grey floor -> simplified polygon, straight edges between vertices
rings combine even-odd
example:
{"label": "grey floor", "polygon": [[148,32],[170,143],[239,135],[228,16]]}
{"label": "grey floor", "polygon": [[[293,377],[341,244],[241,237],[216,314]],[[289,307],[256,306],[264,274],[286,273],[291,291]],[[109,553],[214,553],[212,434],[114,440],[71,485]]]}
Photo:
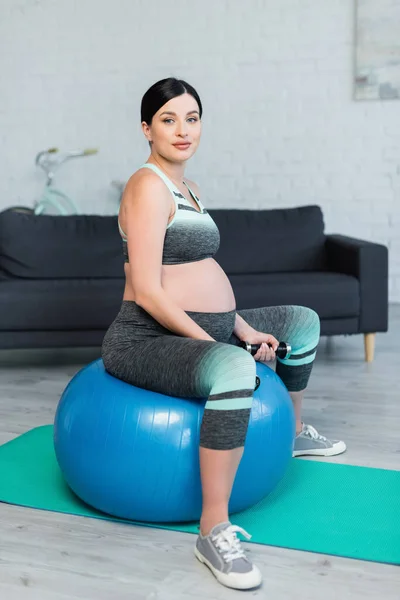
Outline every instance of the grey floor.
{"label": "grey floor", "polygon": [[[255,592],[240,592],[229,590],[219,585],[205,568],[192,555],[193,535],[150,529],[21,508],[2,504],[0,508],[0,598],[6,600],[71,600],[76,598],[91,600],[137,600],[224,599],[247,596],[280,600],[295,598],[313,600],[400,599],[400,567],[251,544],[246,545],[264,575],[264,586]],[[400,438],[399,434],[400,402],[399,382],[400,306],[392,306],[390,312],[390,332],[377,336],[375,362],[367,365],[363,359],[363,340],[361,336],[322,339],[304,409],[304,419],[328,436],[339,437],[347,442],[349,451],[338,457],[324,460],[400,470]],[[68,381],[79,368],[98,355],[97,349],[82,351],[0,352],[0,444],[5,442],[33,427],[52,422],[58,398]]]}

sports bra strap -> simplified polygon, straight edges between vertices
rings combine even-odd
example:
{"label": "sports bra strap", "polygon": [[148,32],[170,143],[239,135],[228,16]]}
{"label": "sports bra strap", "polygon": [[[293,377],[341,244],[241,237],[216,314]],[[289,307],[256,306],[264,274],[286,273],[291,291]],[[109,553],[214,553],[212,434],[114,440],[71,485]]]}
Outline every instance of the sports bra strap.
{"label": "sports bra strap", "polygon": [[123,230],[122,229],[121,224],[120,226],[119,217],[118,220],[118,226],[120,234],[124,241],[127,241],[127,237]]}
{"label": "sports bra strap", "polygon": [[149,163],[144,163],[141,168],[148,168],[152,170],[161,177],[161,178],[167,186],[169,190],[170,190],[172,194],[177,188],[176,187],[166,175],[162,172],[160,168],[153,164]]}

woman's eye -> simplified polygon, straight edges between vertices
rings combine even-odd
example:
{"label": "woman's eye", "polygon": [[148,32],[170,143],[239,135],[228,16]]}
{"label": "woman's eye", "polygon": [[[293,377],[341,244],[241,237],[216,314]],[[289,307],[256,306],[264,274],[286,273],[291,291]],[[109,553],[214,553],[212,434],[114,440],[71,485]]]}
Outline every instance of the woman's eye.
{"label": "woman's eye", "polygon": [[[189,122],[196,122],[199,120],[195,117],[193,117],[188,119]],[[164,119],[163,121],[164,123],[168,123],[168,124],[173,122],[173,119]]]}

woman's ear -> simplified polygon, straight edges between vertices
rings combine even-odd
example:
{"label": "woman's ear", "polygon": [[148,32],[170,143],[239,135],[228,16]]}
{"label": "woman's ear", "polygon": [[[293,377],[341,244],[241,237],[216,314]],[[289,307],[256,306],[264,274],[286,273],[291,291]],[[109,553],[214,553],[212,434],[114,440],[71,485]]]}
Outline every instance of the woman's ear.
{"label": "woman's ear", "polygon": [[150,144],[152,143],[150,126],[144,121],[143,121],[141,125],[142,125],[142,130],[146,138]]}

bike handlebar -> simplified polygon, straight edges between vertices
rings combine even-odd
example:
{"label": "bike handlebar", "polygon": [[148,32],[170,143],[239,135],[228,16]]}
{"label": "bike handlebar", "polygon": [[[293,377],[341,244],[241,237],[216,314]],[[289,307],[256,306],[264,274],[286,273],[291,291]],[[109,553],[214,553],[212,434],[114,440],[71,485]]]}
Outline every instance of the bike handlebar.
{"label": "bike handlebar", "polygon": [[84,155],[91,155],[99,153],[97,148],[88,148],[83,151]]}
{"label": "bike handlebar", "polygon": [[59,149],[56,147],[52,147],[44,151],[38,153],[35,160],[36,165],[38,165],[45,171],[48,176],[48,182],[52,179],[55,169],[63,163],[71,158],[93,155],[98,153],[98,148],[88,148],[81,150],[75,150],[59,154]]}

